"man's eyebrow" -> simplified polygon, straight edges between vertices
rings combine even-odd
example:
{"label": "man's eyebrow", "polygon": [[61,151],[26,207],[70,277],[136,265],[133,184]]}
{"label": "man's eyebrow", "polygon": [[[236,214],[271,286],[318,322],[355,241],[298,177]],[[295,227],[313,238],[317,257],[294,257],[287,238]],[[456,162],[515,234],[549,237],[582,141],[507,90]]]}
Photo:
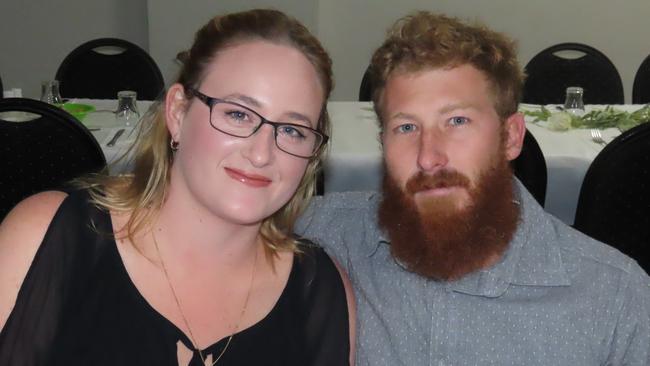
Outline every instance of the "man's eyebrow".
{"label": "man's eyebrow", "polygon": [[[223,99],[231,101],[237,101],[242,102],[247,105],[253,107],[258,108],[262,108],[263,104],[258,100],[250,96],[238,93],[234,93],[226,96]],[[306,123],[310,126],[313,126],[312,120],[304,114],[295,111],[291,111],[283,114],[284,118],[287,118],[293,121],[298,121]]]}
{"label": "man's eyebrow", "polygon": [[399,112],[389,117],[389,120],[396,119],[402,119],[413,120],[417,120],[417,117],[413,114],[408,113],[404,112]]}
{"label": "man's eyebrow", "polygon": [[465,102],[461,102],[459,103],[453,103],[445,106],[440,109],[439,114],[445,114],[456,110],[471,109],[478,109],[473,103]]}

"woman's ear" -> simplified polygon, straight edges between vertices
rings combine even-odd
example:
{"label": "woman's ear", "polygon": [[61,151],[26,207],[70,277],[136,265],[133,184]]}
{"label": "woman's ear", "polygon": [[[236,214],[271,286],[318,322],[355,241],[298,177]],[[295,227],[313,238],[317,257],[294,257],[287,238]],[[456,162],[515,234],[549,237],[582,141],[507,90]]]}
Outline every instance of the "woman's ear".
{"label": "woman's ear", "polygon": [[171,136],[174,141],[179,141],[181,132],[181,129],[188,102],[185,95],[184,88],[181,84],[175,83],[168,90],[165,99],[165,114],[167,127]]}

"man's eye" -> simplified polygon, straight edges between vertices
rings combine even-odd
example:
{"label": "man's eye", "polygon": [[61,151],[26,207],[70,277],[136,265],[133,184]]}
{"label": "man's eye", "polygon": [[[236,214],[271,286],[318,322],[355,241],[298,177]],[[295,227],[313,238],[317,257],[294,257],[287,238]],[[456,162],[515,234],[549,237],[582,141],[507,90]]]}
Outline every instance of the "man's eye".
{"label": "man's eye", "polygon": [[403,124],[394,129],[399,133],[411,133],[415,131],[416,130],[416,126],[413,124]]}
{"label": "man's eye", "polygon": [[465,117],[456,116],[449,119],[449,123],[454,126],[457,126],[467,124],[469,121],[469,119]]}

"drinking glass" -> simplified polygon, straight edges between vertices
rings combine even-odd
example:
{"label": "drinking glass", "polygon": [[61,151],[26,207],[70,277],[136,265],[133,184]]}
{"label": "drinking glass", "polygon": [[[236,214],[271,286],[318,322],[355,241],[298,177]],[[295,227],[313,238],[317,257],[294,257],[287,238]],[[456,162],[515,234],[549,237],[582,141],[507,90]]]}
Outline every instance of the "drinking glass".
{"label": "drinking glass", "polygon": [[116,113],[116,118],[119,123],[124,126],[128,127],[133,126],[139,121],[140,115],[137,106],[137,93],[134,91],[125,90],[127,91],[118,91],[118,107]]}
{"label": "drinking glass", "polygon": [[568,87],[566,90],[566,96],[564,106],[564,110],[572,114],[577,115],[582,115],[585,111],[583,99],[583,88],[579,87]]}
{"label": "drinking glass", "polygon": [[41,96],[40,100],[49,104],[55,105],[60,107],[62,104],[62,100],[61,96],[59,92],[59,81],[55,80],[49,81],[42,81]]}

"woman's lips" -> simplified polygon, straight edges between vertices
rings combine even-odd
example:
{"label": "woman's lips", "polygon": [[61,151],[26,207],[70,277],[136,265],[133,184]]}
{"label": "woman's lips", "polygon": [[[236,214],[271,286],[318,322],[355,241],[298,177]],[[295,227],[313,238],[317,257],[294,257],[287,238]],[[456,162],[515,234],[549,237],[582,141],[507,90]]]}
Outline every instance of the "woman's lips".
{"label": "woman's lips", "polygon": [[265,187],[271,184],[272,180],[267,177],[260,175],[248,173],[235,169],[231,168],[223,168],[229,176],[235,180],[236,180],[251,187],[259,188],[261,187]]}

